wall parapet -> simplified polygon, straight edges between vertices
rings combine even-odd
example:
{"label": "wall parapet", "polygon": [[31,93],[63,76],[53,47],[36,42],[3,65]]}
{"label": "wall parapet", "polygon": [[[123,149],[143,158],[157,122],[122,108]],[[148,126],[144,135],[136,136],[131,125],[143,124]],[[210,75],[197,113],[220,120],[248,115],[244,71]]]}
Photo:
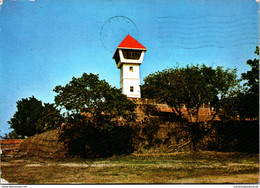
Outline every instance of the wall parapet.
{"label": "wall parapet", "polygon": [[[144,114],[143,110],[142,109],[143,106],[149,106],[157,111],[157,112],[162,113],[174,113],[174,110],[166,104],[158,103],[157,102],[155,99],[139,98],[127,98],[136,103],[137,105],[138,106],[136,111],[137,111],[138,116],[143,116]],[[203,121],[211,120],[212,117],[214,112],[212,108],[211,109],[209,104],[202,104],[199,111],[200,120]],[[181,109],[184,119],[188,117],[188,112],[184,104]]]}
{"label": "wall parapet", "polygon": [[[129,100],[133,101],[137,104],[144,104],[153,105],[168,106],[166,103],[157,103],[156,99],[140,98],[134,98],[128,97]],[[207,104],[203,103],[200,108],[206,109],[210,109],[210,105],[209,103]],[[183,103],[183,108],[187,108],[186,107]]]}

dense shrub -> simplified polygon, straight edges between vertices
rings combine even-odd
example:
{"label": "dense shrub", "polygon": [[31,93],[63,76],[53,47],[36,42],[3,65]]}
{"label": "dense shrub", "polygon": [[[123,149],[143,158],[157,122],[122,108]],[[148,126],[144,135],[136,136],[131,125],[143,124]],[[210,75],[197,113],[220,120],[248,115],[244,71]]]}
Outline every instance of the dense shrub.
{"label": "dense shrub", "polygon": [[90,118],[81,116],[69,119],[68,123],[62,125],[60,139],[65,145],[68,150],[68,156],[78,156],[86,158],[103,157],[109,157],[113,155],[130,154],[133,150],[132,138],[133,132],[131,128],[127,125],[121,126],[114,124],[112,126],[111,122],[105,122],[107,121],[100,122],[100,124],[96,126]]}
{"label": "dense shrub", "polygon": [[212,142],[208,142],[208,149],[213,150],[231,152],[257,153],[259,153],[259,125],[258,121],[229,121],[225,122],[221,121],[216,121],[215,123],[214,121],[215,130],[215,134],[211,136],[213,137]]}

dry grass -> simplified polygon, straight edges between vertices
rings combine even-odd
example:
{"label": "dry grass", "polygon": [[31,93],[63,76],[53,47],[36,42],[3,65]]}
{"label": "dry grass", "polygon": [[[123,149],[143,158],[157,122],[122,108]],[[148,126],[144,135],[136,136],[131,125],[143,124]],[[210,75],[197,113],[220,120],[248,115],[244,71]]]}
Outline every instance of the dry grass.
{"label": "dry grass", "polygon": [[28,184],[74,184],[97,183],[255,183],[259,182],[259,155],[253,155],[234,153],[204,152],[194,153],[185,152],[181,153],[148,155],[146,154],[138,154],[121,157],[116,156],[106,159],[87,160],[83,159],[65,159],[62,161],[40,161],[35,159],[4,159],[1,165],[2,177],[11,183]]}

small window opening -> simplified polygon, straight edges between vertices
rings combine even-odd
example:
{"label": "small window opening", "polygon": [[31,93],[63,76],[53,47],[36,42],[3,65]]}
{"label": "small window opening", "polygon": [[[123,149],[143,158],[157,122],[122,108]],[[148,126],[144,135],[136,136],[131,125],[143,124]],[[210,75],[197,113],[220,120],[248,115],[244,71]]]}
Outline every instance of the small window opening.
{"label": "small window opening", "polygon": [[133,67],[129,67],[129,71],[132,72],[133,72]]}
{"label": "small window opening", "polygon": [[134,86],[130,86],[130,92],[134,92]]}
{"label": "small window opening", "polygon": [[140,57],[142,52],[141,50],[123,50],[123,55],[125,59],[133,59],[137,60],[141,58]]}

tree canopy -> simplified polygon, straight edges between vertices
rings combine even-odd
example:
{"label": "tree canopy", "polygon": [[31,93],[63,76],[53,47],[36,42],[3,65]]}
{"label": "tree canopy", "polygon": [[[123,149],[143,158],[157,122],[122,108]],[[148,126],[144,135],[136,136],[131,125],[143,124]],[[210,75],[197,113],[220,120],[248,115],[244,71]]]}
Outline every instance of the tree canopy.
{"label": "tree canopy", "polygon": [[42,117],[38,120],[38,124],[39,124],[43,127],[43,131],[51,130],[56,128],[60,127],[63,122],[64,122],[64,118],[61,115],[60,110],[57,109],[54,104],[44,103],[44,105],[42,109]]}
{"label": "tree canopy", "polygon": [[[238,108],[239,114],[243,119],[246,118],[258,118],[259,116],[259,59],[257,59],[251,60],[251,59],[247,61],[247,63],[251,68],[251,70],[241,74],[241,77],[243,81],[247,81],[244,84],[245,88],[245,92],[240,92],[238,98],[238,104],[239,104]],[[256,47],[255,54],[259,55],[259,49],[260,48]]]}
{"label": "tree canopy", "polygon": [[[229,93],[228,97],[227,97],[221,101],[221,106],[223,114],[222,118],[229,119],[237,119],[244,120],[248,118],[251,119],[259,118],[259,59],[257,59],[251,60],[251,59],[247,61],[247,63],[251,68],[251,70],[241,74],[241,83]],[[259,50],[257,46],[255,52],[258,56],[259,54]]]}
{"label": "tree canopy", "polygon": [[[251,59],[247,61],[247,63],[251,68],[251,70],[246,72],[247,73],[242,73],[241,77],[243,78],[241,79],[246,81],[246,83],[244,85],[248,87],[248,91],[249,93],[253,93],[258,95],[259,93],[259,59],[257,59],[251,60]],[[258,56],[259,55],[259,51],[257,46],[255,52]]]}
{"label": "tree canopy", "polygon": [[165,103],[173,109],[177,114],[180,118],[183,115],[181,109],[184,104],[187,109],[190,119],[193,123],[198,121],[198,113],[200,108],[203,103],[210,104],[217,111],[220,107],[221,104],[220,101],[227,96],[231,89],[235,87],[238,82],[236,78],[236,69],[223,69],[223,67],[216,67],[216,69],[204,65],[200,66],[188,65],[183,68],[176,67],[167,69],[153,73],[144,78],[144,83],[141,87],[142,91],[142,97],[156,99],[158,102]]}
{"label": "tree canopy", "polygon": [[28,98],[27,98],[17,101],[17,110],[13,116],[8,123],[10,124],[10,128],[14,129],[15,133],[22,136],[22,138],[23,138],[35,135],[37,133],[41,133],[45,131],[59,126],[62,122],[62,118],[59,112],[61,112],[52,105],[54,104],[48,104],[48,103],[43,106],[41,101],[40,101],[33,96]]}
{"label": "tree canopy", "polygon": [[2,137],[1,135],[2,140],[3,139],[18,139],[22,138],[20,134],[19,136],[15,131],[15,130],[10,131],[12,132],[6,133],[5,132],[5,136]]}
{"label": "tree canopy", "polygon": [[41,113],[43,106],[42,107],[42,102],[38,100],[33,96],[25,99],[21,99],[21,100],[17,102],[17,110],[14,115],[8,123],[10,124],[10,128],[13,128],[17,134],[21,135],[23,139],[26,136],[31,136],[37,133],[43,132],[42,131],[42,127],[39,127],[38,121],[41,117]]}
{"label": "tree canopy", "polygon": [[99,76],[91,73],[89,74],[84,73],[81,77],[77,78],[73,77],[71,81],[64,86],[57,86],[54,90],[57,94],[55,101],[56,105],[65,111],[66,122],[62,127],[61,141],[64,141],[69,150],[70,154],[83,156],[94,157],[100,156],[105,157],[114,154],[118,154],[127,153],[132,151],[131,140],[131,132],[128,126],[134,121],[135,113],[135,105],[132,101],[128,100],[126,96],[122,94],[120,90],[110,86],[105,80],[100,80]]}
{"label": "tree canopy", "polygon": [[54,90],[57,94],[55,97],[55,101],[56,105],[67,111],[67,114],[76,114],[89,113],[94,117],[99,118],[107,113],[112,118],[119,117],[126,118],[130,116],[134,115],[135,104],[127,99],[126,95],[122,95],[120,90],[114,87],[112,87],[104,80],[99,80],[99,76],[91,73],[89,74],[84,73],[81,78],[77,78],[73,77],[71,81],[65,86],[56,86]]}

